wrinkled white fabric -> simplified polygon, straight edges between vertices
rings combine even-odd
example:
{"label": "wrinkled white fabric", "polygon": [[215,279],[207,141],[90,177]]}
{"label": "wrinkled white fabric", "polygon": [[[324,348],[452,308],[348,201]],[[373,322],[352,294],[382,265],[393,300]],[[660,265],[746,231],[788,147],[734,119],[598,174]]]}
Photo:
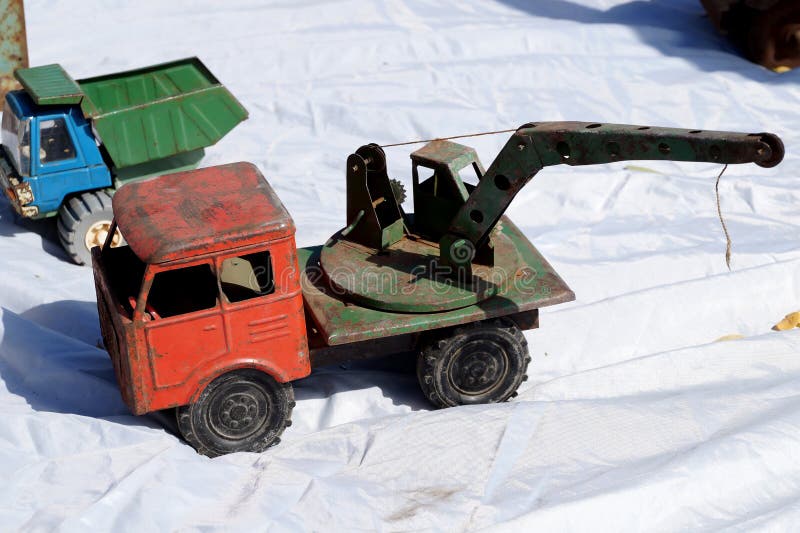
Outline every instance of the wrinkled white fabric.
{"label": "wrinkled white fabric", "polygon": [[[299,530],[459,530],[558,531],[793,530],[800,521],[800,331],[772,332],[770,326],[800,306],[799,71],[778,75],[741,59],[713,29],[696,0],[379,1],[203,2],[28,1],[26,7],[31,64],[60,63],[77,79],[197,54],[246,106],[251,117],[207,153],[204,166],[246,159],[258,165],[294,217],[299,245],[318,244],[345,224],[345,158],[359,146],[508,128],[530,121],[579,120],[777,133],[786,141],[787,160],[775,169],[731,165],[720,185],[723,212],[733,239],[732,272],[727,271],[714,194],[717,165],[651,162],[545,170],[517,196],[508,213],[577,293],[577,302],[542,310],[540,329],[526,333],[534,361],[518,398],[506,404],[431,411],[419,392],[415,376],[397,364],[354,364],[321,370],[296,384],[294,422],[280,445],[262,454],[236,454],[211,460],[199,455],[165,429],[157,416],[131,417],[119,396],[111,364],[101,348],[91,271],[68,263],[47,223],[16,224],[7,202],[0,208],[0,531]],[[390,173],[410,187],[410,147],[387,148]],[[487,166],[508,137],[498,135],[466,139]],[[715,343],[715,339],[737,332],[743,340]]]}

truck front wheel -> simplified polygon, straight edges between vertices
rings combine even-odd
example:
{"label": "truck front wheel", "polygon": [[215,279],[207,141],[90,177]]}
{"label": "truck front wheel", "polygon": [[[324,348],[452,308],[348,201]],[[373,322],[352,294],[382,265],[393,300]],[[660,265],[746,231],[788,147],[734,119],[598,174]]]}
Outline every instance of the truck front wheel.
{"label": "truck front wheel", "polygon": [[288,383],[279,383],[267,374],[252,369],[229,372],[211,382],[203,391],[195,403],[177,408],[176,414],[179,429],[186,441],[200,453],[211,457],[239,451],[260,452],[280,441],[279,437],[287,426],[291,426],[291,412],[295,404],[292,386]]}
{"label": "truck front wheel", "polygon": [[[60,208],[57,225],[59,238],[63,247],[73,261],[78,264],[91,264],[91,248],[95,246],[102,246],[110,228],[113,216],[111,196],[105,191],[100,190],[80,194],[65,201]],[[118,230],[112,241],[112,246],[118,246],[124,242]]]}
{"label": "truck front wheel", "polygon": [[525,373],[530,359],[525,338],[521,330],[512,322],[499,319],[494,321],[475,323],[457,328],[448,334],[428,339],[423,345],[418,359],[417,372],[420,385],[426,397],[437,407],[450,407],[459,405],[503,402],[516,395],[517,388],[527,377]]}

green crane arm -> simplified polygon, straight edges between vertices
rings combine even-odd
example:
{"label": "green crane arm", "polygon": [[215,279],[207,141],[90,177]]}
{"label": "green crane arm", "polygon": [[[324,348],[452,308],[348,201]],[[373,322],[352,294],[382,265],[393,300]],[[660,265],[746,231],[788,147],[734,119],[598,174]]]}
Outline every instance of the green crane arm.
{"label": "green crane arm", "polygon": [[495,159],[451,222],[447,231],[440,241],[440,262],[446,266],[468,268],[477,251],[487,244],[491,232],[518,192],[544,167],[561,164],[574,165],[600,164],[628,160],[664,160],[710,162],[724,164],[755,163],[763,167],[773,167],[783,159],[784,147],[779,137],[769,133],[750,134],[731,132],[689,130],[641,126],[576,122],[545,122],[526,124],[517,129]]}

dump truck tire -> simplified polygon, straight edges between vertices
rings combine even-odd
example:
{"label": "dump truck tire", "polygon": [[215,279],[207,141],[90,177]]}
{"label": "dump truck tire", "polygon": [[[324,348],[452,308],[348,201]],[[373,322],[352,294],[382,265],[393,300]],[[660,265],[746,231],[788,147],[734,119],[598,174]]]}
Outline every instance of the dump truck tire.
{"label": "dump truck tire", "polygon": [[195,403],[177,408],[176,413],[178,427],[185,440],[201,454],[212,457],[240,451],[261,452],[280,441],[280,436],[291,423],[291,413],[295,404],[292,386],[288,383],[279,383],[270,376],[258,370],[248,369],[229,372],[212,381],[203,391]]}
{"label": "dump truck tire", "polygon": [[[91,265],[91,245],[103,245],[113,217],[111,196],[105,191],[100,190],[85,193],[72,197],[65,201],[60,208],[57,223],[59,239],[66,252],[75,263],[83,265]],[[114,245],[120,245],[123,240],[119,236]]]}
{"label": "dump truck tire", "polygon": [[524,334],[515,324],[507,320],[498,319],[491,321],[475,323],[452,330],[446,334],[433,337],[424,342],[418,358],[417,371],[419,382],[424,394],[433,405],[441,408],[461,405],[503,402],[514,396],[521,383],[527,379],[526,372],[530,358]]}

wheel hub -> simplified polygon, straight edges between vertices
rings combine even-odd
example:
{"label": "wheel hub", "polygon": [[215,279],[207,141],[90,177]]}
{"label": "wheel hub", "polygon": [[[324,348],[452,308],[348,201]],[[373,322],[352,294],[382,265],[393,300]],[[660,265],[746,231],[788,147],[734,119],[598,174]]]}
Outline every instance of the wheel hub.
{"label": "wheel hub", "polygon": [[508,357],[504,349],[496,343],[488,340],[475,340],[462,347],[452,360],[449,371],[449,375],[452,386],[461,394],[472,395],[484,394],[500,384],[508,372]]}
{"label": "wheel hub", "polygon": [[260,391],[253,389],[228,394],[221,398],[215,398],[212,402],[209,411],[209,427],[219,435],[226,438],[237,439],[244,438],[254,433],[265,423],[267,416],[267,399]]}
{"label": "wheel hub", "polygon": [[[85,245],[88,251],[89,250],[96,246],[103,246],[107,238],[111,225],[111,220],[103,220],[94,223],[87,231],[85,237]],[[117,230],[114,235],[111,242],[111,247],[116,247],[120,245],[122,241],[121,233]]]}

